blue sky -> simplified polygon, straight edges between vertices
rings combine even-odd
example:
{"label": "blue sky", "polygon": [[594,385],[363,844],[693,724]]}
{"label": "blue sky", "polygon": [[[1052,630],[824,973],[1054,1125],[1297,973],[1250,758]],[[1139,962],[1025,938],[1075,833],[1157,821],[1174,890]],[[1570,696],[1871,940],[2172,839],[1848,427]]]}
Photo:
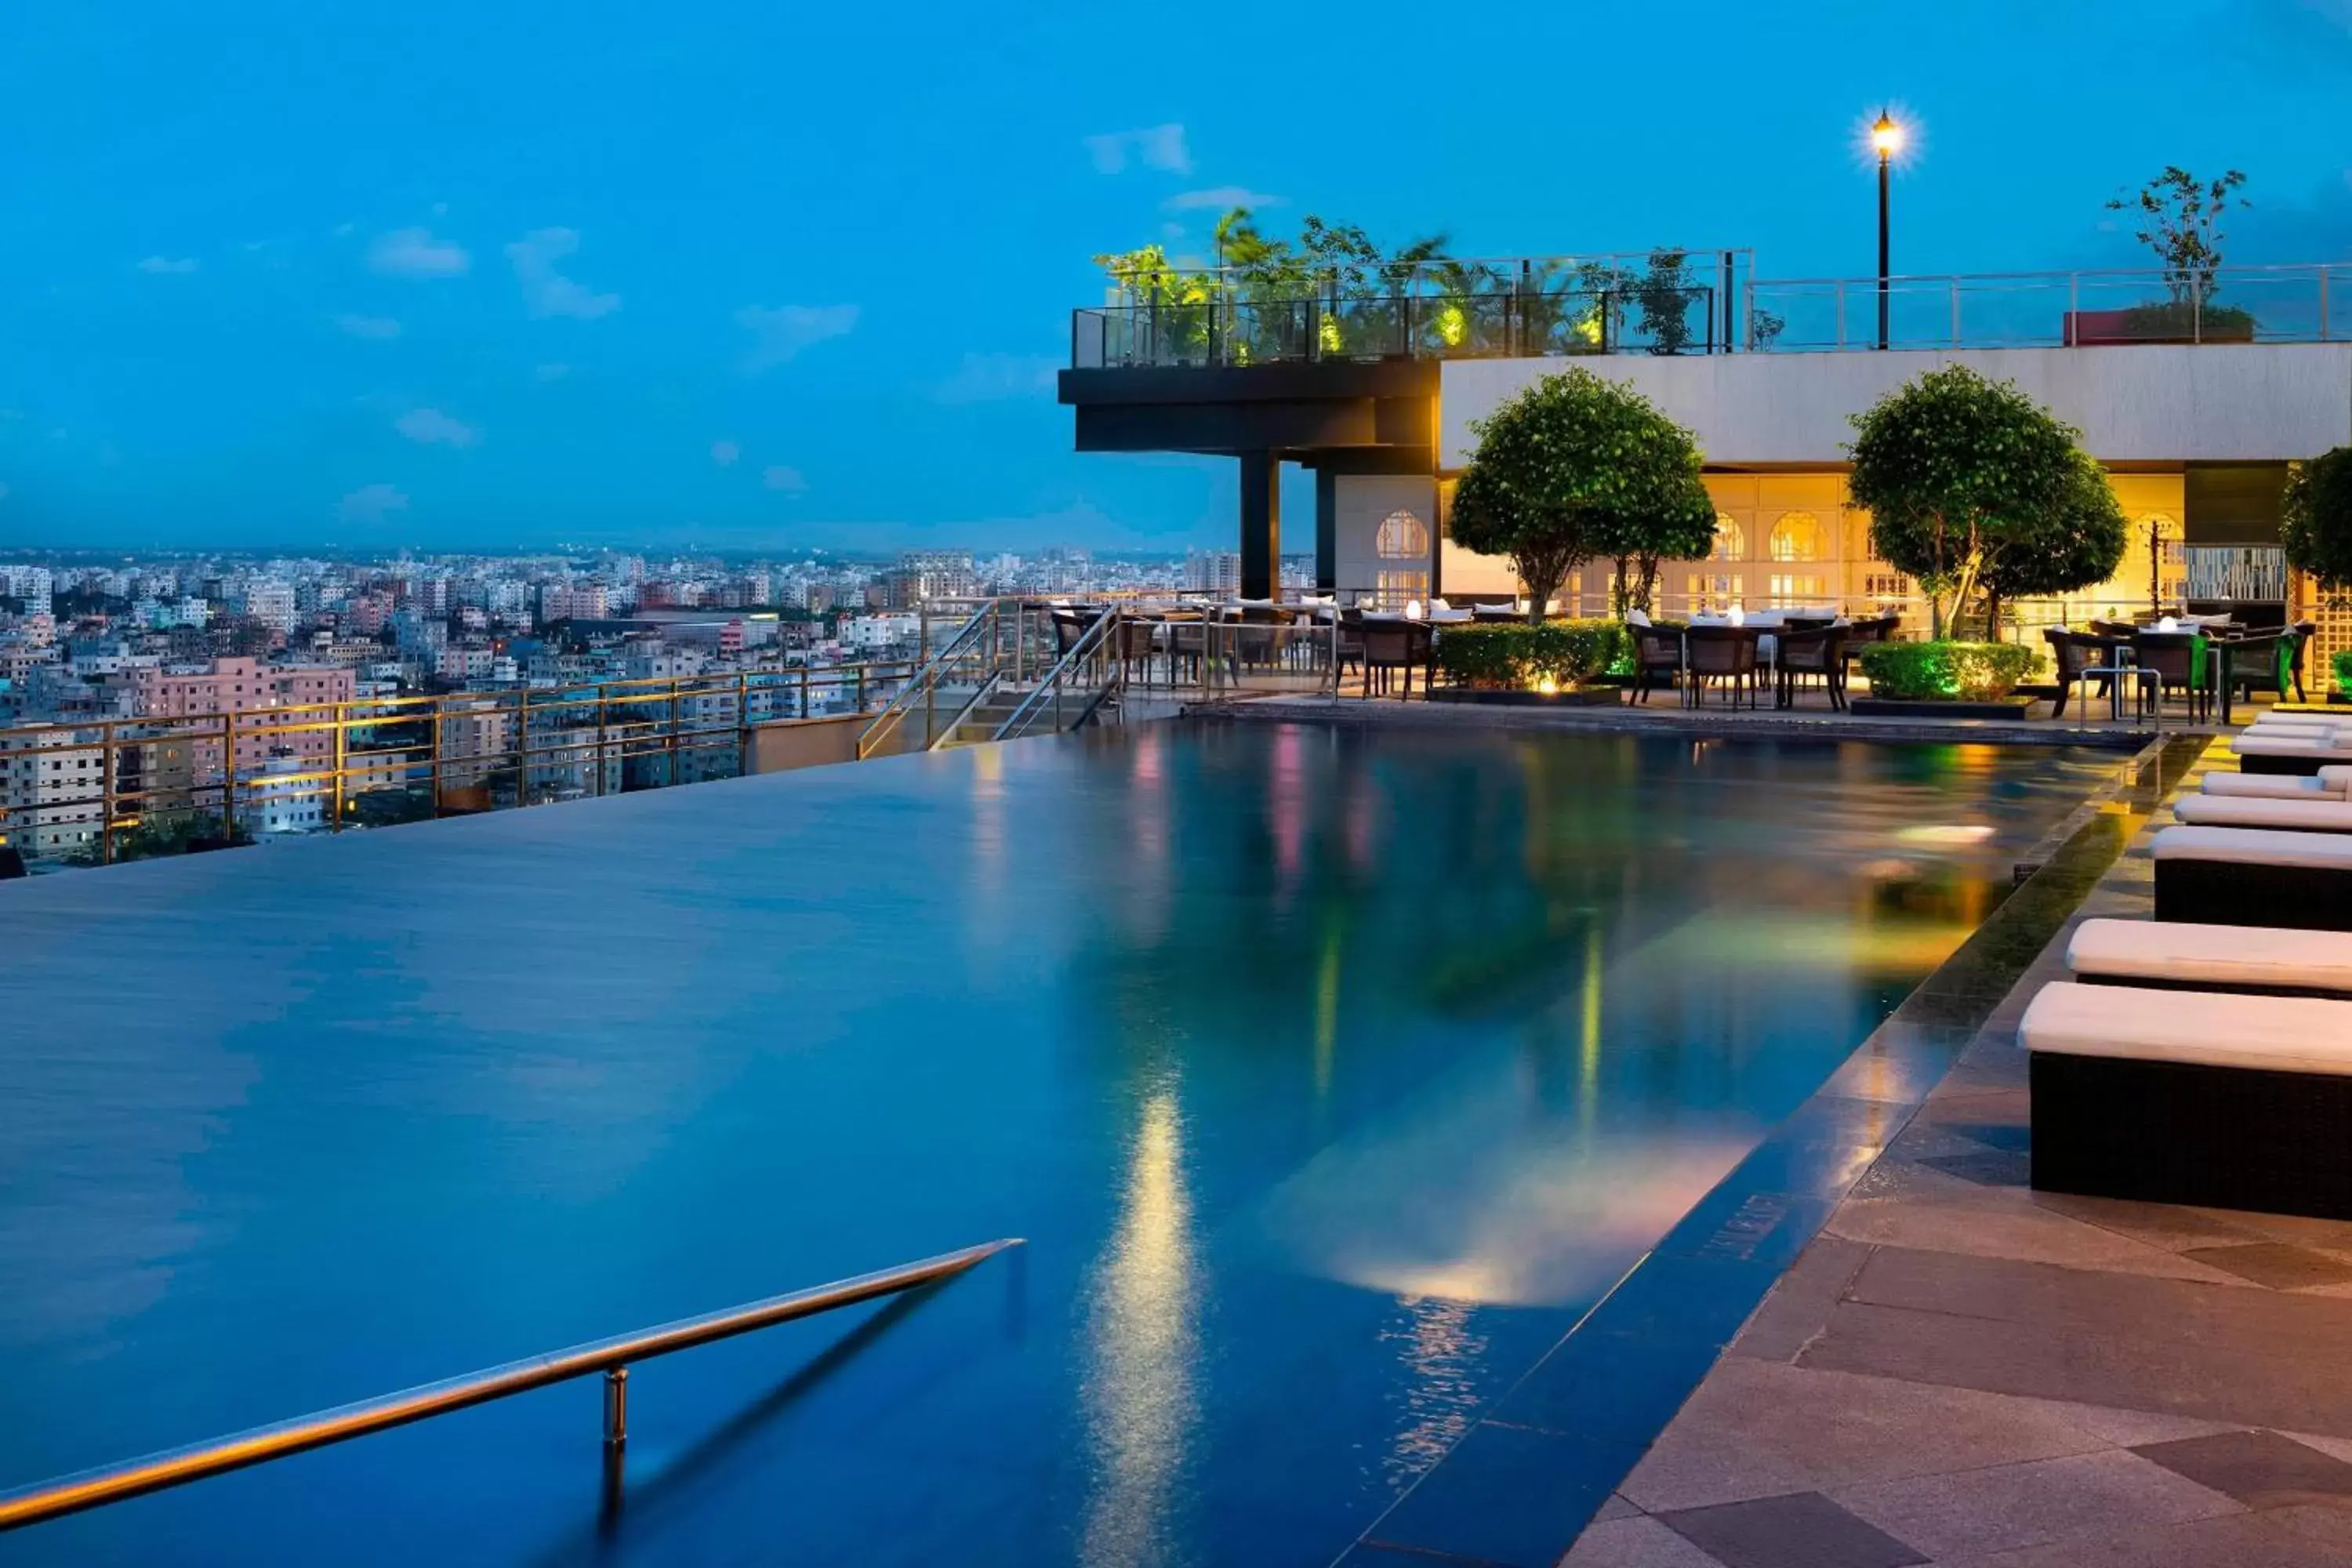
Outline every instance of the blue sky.
{"label": "blue sky", "polygon": [[1897,270],[1945,272],[2133,262],[2100,203],[2169,162],[2252,175],[2232,260],[2352,258],[2352,0],[1950,0],[1943,5],[1690,0],[1654,13],[1572,5],[1478,14],[1391,4],[1259,9],[1241,29],[1205,13],[1078,5],[534,5],[17,0],[0,21],[0,546],[192,544],[491,547],[569,541],[752,549],[929,543],[1175,547],[1229,539],[1234,478],[1223,461],[1077,456],[1050,390],[1073,307],[1101,296],[1089,255],[1154,239],[1197,254],[1217,206],[1246,191],[1277,227],[1311,210],[1392,241],[1444,230],[1465,255],[1746,244],[1766,277],[1860,273],[1871,268],[1873,207],[1854,129],[1884,98],[1906,105],[1926,135],[1898,183]]}

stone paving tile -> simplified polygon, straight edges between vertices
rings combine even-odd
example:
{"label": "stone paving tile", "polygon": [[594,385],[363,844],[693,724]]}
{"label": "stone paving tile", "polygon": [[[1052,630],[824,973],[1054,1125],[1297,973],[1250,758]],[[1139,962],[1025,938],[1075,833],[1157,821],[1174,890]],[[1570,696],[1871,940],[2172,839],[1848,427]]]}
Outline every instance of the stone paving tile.
{"label": "stone paving tile", "polygon": [[2276,1433],[2253,1431],[2228,1433],[2137,1447],[2133,1452],[2198,1483],[2255,1508],[2271,1508],[2332,1500],[2352,1500],[2352,1465]]}
{"label": "stone paving tile", "polygon": [[2105,1535],[2153,1522],[2175,1522],[2242,1511],[2242,1504],[2127,1450],[2105,1451],[1916,1477],[1903,1480],[1835,1489],[1829,1495],[1849,1511],[1938,1559],[1959,1558],[2081,1537]]}
{"label": "stone paving tile", "polygon": [[1612,1491],[1594,1513],[1594,1522],[1598,1523],[1638,1515],[1641,1511],[1620,1494]]}
{"label": "stone paving tile", "polygon": [[2115,1446],[2047,1402],[1751,1361],[1722,1363],[1619,1489],[1631,1502],[1653,1514],[1790,1492],[1892,1481],[2017,1461],[2087,1454]]}
{"label": "stone paving tile", "polygon": [[1937,1568],[2342,1568],[2347,1558],[2330,1553],[2296,1535],[2280,1513],[2238,1513],[2173,1524],[2143,1525],[2105,1536],[2084,1537],[1991,1553],[1945,1559]]}
{"label": "stone paving tile", "polygon": [[1816,1491],[1793,1494],[1668,1514],[1664,1522],[1728,1568],[1913,1568],[1931,1561],[1902,1541],[1889,1537]]}
{"label": "stone paving tile", "polygon": [[2195,1247],[2181,1253],[2185,1258],[2222,1269],[2273,1290],[2294,1290],[2308,1287],[2341,1285],[2352,1279],[2352,1261],[2326,1252],[2281,1242],[2263,1242]]}
{"label": "stone paving tile", "polygon": [[1772,1290],[1730,1346],[1730,1354],[1786,1363],[1794,1358],[1828,1321],[1829,1315],[1868,1257],[1868,1247],[1829,1236],[1817,1236]]}
{"label": "stone paving tile", "polygon": [[2032,1199],[2039,1206],[2168,1251],[2183,1252],[2199,1247],[2246,1243],[2262,1239],[2263,1233],[2224,1212],[2194,1209],[2071,1194],[2037,1193]]}
{"label": "stone paving tile", "polygon": [[1708,1554],[1661,1521],[1643,1515],[1600,1522],[1587,1530],[1559,1568],[1725,1568],[1719,1560]]}
{"label": "stone paving tile", "polygon": [[2123,1447],[2244,1430],[2242,1425],[2175,1415],[2054,1400],[2034,1400],[2055,1417],[2113,1446]]}
{"label": "stone paving tile", "polygon": [[1825,1224],[1824,1232],[1844,1239],[1894,1248],[2173,1279],[2243,1288],[2242,1278],[2097,1226],[2084,1224],[2039,1204],[2029,1189],[1972,1182],[1918,1163],[1884,1162]]}

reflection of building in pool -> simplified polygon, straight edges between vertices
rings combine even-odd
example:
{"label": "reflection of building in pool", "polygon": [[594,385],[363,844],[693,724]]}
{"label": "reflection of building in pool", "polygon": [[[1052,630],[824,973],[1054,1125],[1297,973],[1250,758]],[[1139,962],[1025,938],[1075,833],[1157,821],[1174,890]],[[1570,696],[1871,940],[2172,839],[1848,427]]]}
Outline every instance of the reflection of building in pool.
{"label": "reflection of building in pool", "polygon": [[1080,1560],[1090,1568],[1125,1568],[1174,1562],[1172,1516],[1199,1417],[1196,1249],[1177,1081],[1170,1072],[1143,1094],[1130,1142],[1118,1221],[1095,1269],[1086,1308],[1087,1371],[1082,1391],[1092,1460]]}

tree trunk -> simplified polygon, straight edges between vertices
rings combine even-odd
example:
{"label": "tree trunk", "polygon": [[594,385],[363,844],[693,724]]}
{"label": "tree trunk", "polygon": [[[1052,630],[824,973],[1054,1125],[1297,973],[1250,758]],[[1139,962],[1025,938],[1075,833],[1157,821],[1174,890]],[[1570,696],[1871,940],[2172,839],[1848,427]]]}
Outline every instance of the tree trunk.
{"label": "tree trunk", "polygon": [[1660,562],[1657,556],[1645,554],[1638,557],[1637,585],[1634,605],[1647,615],[1656,614],[1654,601]]}
{"label": "tree trunk", "polygon": [[1615,617],[1622,620],[1632,603],[1632,555],[1619,554],[1613,558],[1614,570],[1611,586],[1612,608]]}
{"label": "tree trunk", "polygon": [[2000,613],[2001,596],[1998,587],[1989,587],[1986,591],[1986,641],[1990,642],[2003,641],[2000,630]]}
{"label": "tree trunk", "polygon": [[1955,584],[1951,615],[1949,623],[1953,635],[1957,637],[1969,601],[1974,595],[1984,561],[1981,549],[1970,552],[1964,563]]}

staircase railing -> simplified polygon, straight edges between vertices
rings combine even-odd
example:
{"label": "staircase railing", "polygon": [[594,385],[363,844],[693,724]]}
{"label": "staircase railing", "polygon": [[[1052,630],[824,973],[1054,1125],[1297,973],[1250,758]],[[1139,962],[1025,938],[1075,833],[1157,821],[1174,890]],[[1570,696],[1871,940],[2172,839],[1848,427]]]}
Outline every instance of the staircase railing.
{"label": "staircase railing", "polygon": [[498,1366],[444,1381],[0,1494],[0,1532],[205,1479],[580,1377],[604,1373],[604,1477],[608,1504],[616,1499],[625,1430],[628,1367],[635,1363],[902,1292],[961,1275],[993,1255],[1023,1244],[1021,1238],[1002,1238],[925,1259]]}
{"label": "staircase railing", "polygon": [[946,731],[938,723],[938,703],[941,687],[967,679],[980,689],[971,704],[959,699],[954,706],[960,713],[968,710],[1005,673],[1006,631],[1011,631],[1011,653],[1016,666],[1025,658],[1026,615],[1019,600],[996,599],[981,607],[919,669],[861,731],[855,751],[858,760],[866,760],[886,746],[919,708],[924,715],[924,734],[920,749],[929,749]]}
{"label": "staircase railing", "polygon": [[1017,739],[1032,731],[1042,719],[1050,718],[1053,733],[1083,722],[1123,687],[1127,664],[1123,641],[1128,626],[1141,625],[1112,609],[1098,615],[1038,684],[993,732],[993,741]]}

